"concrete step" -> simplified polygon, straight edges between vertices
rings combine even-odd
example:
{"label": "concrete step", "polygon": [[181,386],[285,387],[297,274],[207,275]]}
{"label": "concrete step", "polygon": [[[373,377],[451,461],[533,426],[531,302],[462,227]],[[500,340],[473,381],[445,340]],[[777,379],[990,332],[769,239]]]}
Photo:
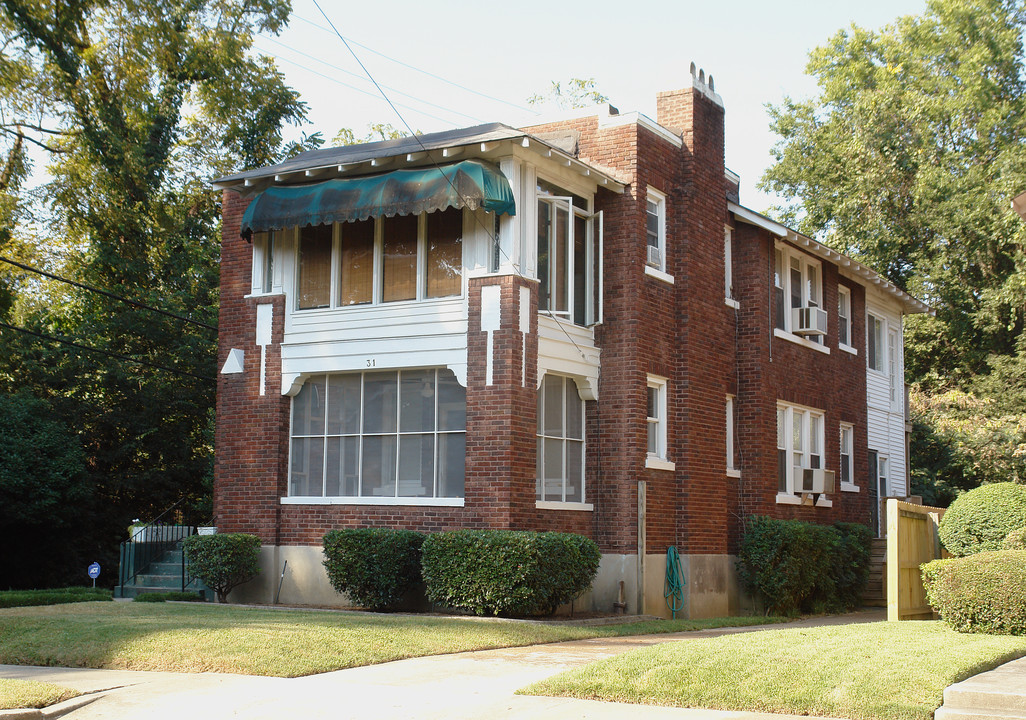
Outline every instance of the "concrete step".
{"label": "concrete step", "polygon": [[151,563],[149,569],[151,574],[160,575],[180,575],[182,570],[182,562],[166,561],[157,562]]}
{"label": "concrete step", "polygon": [[933,720],[1026,720],[1026,713],[994,709],[968,710],[942,706],[935,711]]}
{"label": "concrete step", "polygon": [[134,584],[140,586],[170,589],[181,589],[182,579],[180,575],[160,574],[149,573],[144,575],[138,575],[135,580]]}
{"label": "concrete step", "polygon": [[956,708],[965,708],[1008,711],[1026,716],[1026,689],[1004,688],[994,687],[966,686],[962,682],[944,689],[944,704]]}
{"label": "concrete step", "polygon": [[1026,720],[1026,658],[1020,658],[946,688],[944,692],[944,704],[935,713],[935,720]]}

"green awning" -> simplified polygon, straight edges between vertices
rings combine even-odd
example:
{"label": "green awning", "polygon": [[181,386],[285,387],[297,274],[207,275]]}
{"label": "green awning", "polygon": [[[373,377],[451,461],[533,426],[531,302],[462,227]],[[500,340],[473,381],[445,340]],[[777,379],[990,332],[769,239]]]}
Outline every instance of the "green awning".
{"label": "green awning", "polygon": [[482,207],[498,214],[515,215],[515,207],[513,193],[504,175],[494,166],[478,160],[468,160],[446,166],[394,171],[375,176],[335,179],[303,186],[276,186],[259,193],[249,205],[242,219],[243,233],[361,220],[378,216],[408,215],[443,210],[451,207],[477,209]]}

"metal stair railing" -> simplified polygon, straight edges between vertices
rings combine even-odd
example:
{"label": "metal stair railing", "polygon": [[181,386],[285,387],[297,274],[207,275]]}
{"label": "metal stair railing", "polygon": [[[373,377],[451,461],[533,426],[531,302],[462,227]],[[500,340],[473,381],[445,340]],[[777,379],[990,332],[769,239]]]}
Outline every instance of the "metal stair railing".
{"label": "metal stair railing", "polygon": [[[121,543],[119,577],[121,590],[134,581],[186,537],[197,533],[195,526],[170,525],[163,522],[164,518],[169,517],[187,498],[181,498],[151,522],[135,530],[132,538]],[[183,591],[185,581],[183,569]]]}

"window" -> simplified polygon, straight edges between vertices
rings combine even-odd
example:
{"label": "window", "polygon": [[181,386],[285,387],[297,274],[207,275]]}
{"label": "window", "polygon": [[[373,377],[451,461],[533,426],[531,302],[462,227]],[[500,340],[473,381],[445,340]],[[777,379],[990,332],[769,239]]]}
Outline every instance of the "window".
{"label": "window", "polygon": [[882,320],[875,315],[867,313],[867,361],[870,369],[880,372],[884,372],[884,363],[883,359],[884,345],[884,324]]}
{"label": "window", "polygon": [[889,388],[889,400],[892,405],[897,404],[900,396],[898,386],[898,334],[896,329],[892,327],[888,329],[887,337],[888,341],[887,348]]}
{"label": "window", "polygon": [[736,464],[735,457],[735,430],[734,407],[734,396],[727,396],[726,401],[726,466],[727,474],[733,476],[739,476],[739,470]]}
{"label": "window", "polygon": [[462,498],[464,494],[466,390],[448,369],[430,369],[324,375],[310,377],[292,402],[289,496],[294,497],[401,498]]}
{"label": "window", "polygon": [[851,349],[852,342],[851,337],[851,294],[848,288],[838,285],[838,341],[839,345]]}
{"label": "window", "polygon": [[537,469],[536,498],[542,502],[557,502],[584,503],[584,424],[585,406],[579,395],[576,384],[572,379],[554,375],[545,375],[538,396]]}
{"label": "window", "polygon": [[842,489],[854,486],[853,455],[853,426],[846,423],[840,423],[840,480]]}
{"label": "window", "polygon": [[[799,308],[821,308],[822,302],[821,267],[819,262],[782,244],[775,249],[774,265],[775,315],[775,327],[786,332],[794,332],[798,329],[793,327],[794,319],[792,310]],[[810,335],[809,340],[822,343],[822,335]]]}
{"label": "window", "polygon": [[778,403],[777,411],[778,487],[779,494],[794,494],[796,485],[796,476],[802,469],[809,468],[817,469],[823,467],[824,429],[824,419],[821,411]]}
{"label": "window", "polygon": [[732,230],[728,226],[725,230],[724,241],[724,256],[725,278],[725,298],[731,301],[734,297],[733,290],[732,257]]}
{"label": "window", "polygon": [[602,270],[596,250],[595,216],[587,211],[584,199],[543,181],[538,182],[538,223],[537,242],[539,289],[539,310],[571,319],[576,325],[584,326],[594,324],[598,316],[598,273]]}
{"label": "window", "polygon": [[883,499],[889,496],[889,488],[888,484],[889,470],[889,462],[886,456],[878,455],[878,465],[877,480],[879,488],[879,498]]}
{"label": "window", "polygon": [[252,238],[253,252],[252,281],[252,293],[257,294],[268,294],[273,292],[274,257],[276,242],[276,233],[273,231],[254,233]]}
{"label": "window", "polygon": [[666,410],[666,379],[649,376],[647,383],[647,455],[652,458],[665,460],[667,455]]}
{"label": "window", "polygon": [[337,224],[337,239],[332,225],[305,226],[299,230],[297,309],[306,309],[350,306],[458,296],[462,291],[462,243],[463,211],[451,208],[443,211],[417,215],[386,217]]}
{"label": "window", "polygon": [[666,205],[666,196],[653,188],[649,187],[647,191],[646,204],[646,265],[664,272],[666,264],[666,217],[665,213]]}

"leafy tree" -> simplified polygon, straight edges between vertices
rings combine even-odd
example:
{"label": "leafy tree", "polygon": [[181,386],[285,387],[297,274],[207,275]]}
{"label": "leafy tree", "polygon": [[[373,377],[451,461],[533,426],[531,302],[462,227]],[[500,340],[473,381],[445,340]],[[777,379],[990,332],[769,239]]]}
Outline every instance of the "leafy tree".
{"label": "leafy tree", "polygon": [[[220,197],[209,188],[209,178],[281,159],[284,125],[303,123],[307,109],[269,59],[252,53],[254,34],[280,32],[289,15],[289,0],[104,0],[0,0],[0,147],[5,143],[12,180],[24,177],[24,144],[32,144],[48,153],[48,182],[37,190],[0,196],[0,232],[7,228],[15,246],[36,248],[35,262],[54,272],[196,321],[192,323],[27,275],[7,283],[11,309],[21,326],[140,361],[117,360],[4,330],[0,338],[0,389],[24,385],[48,401],[53,413],[75,427],[85,453],[87,478],[103,506],[108,528],[124,529],[131,517],[152,517],[184,494],[209,515],[216,346]],[[316,133],[288,146],[288,152],[321,143]]]}
{"label": "leafy tree", "polygon": [[559,110],[566,110],[582,108],[592,105],[607,103],[609,98],[596,89],[596,84],[594,79],[571,78],[564,83],[560,81],[552,81],[549,89],[545,94],[535,93],[526,100],[531,106],[543,106],[550,105]]}

